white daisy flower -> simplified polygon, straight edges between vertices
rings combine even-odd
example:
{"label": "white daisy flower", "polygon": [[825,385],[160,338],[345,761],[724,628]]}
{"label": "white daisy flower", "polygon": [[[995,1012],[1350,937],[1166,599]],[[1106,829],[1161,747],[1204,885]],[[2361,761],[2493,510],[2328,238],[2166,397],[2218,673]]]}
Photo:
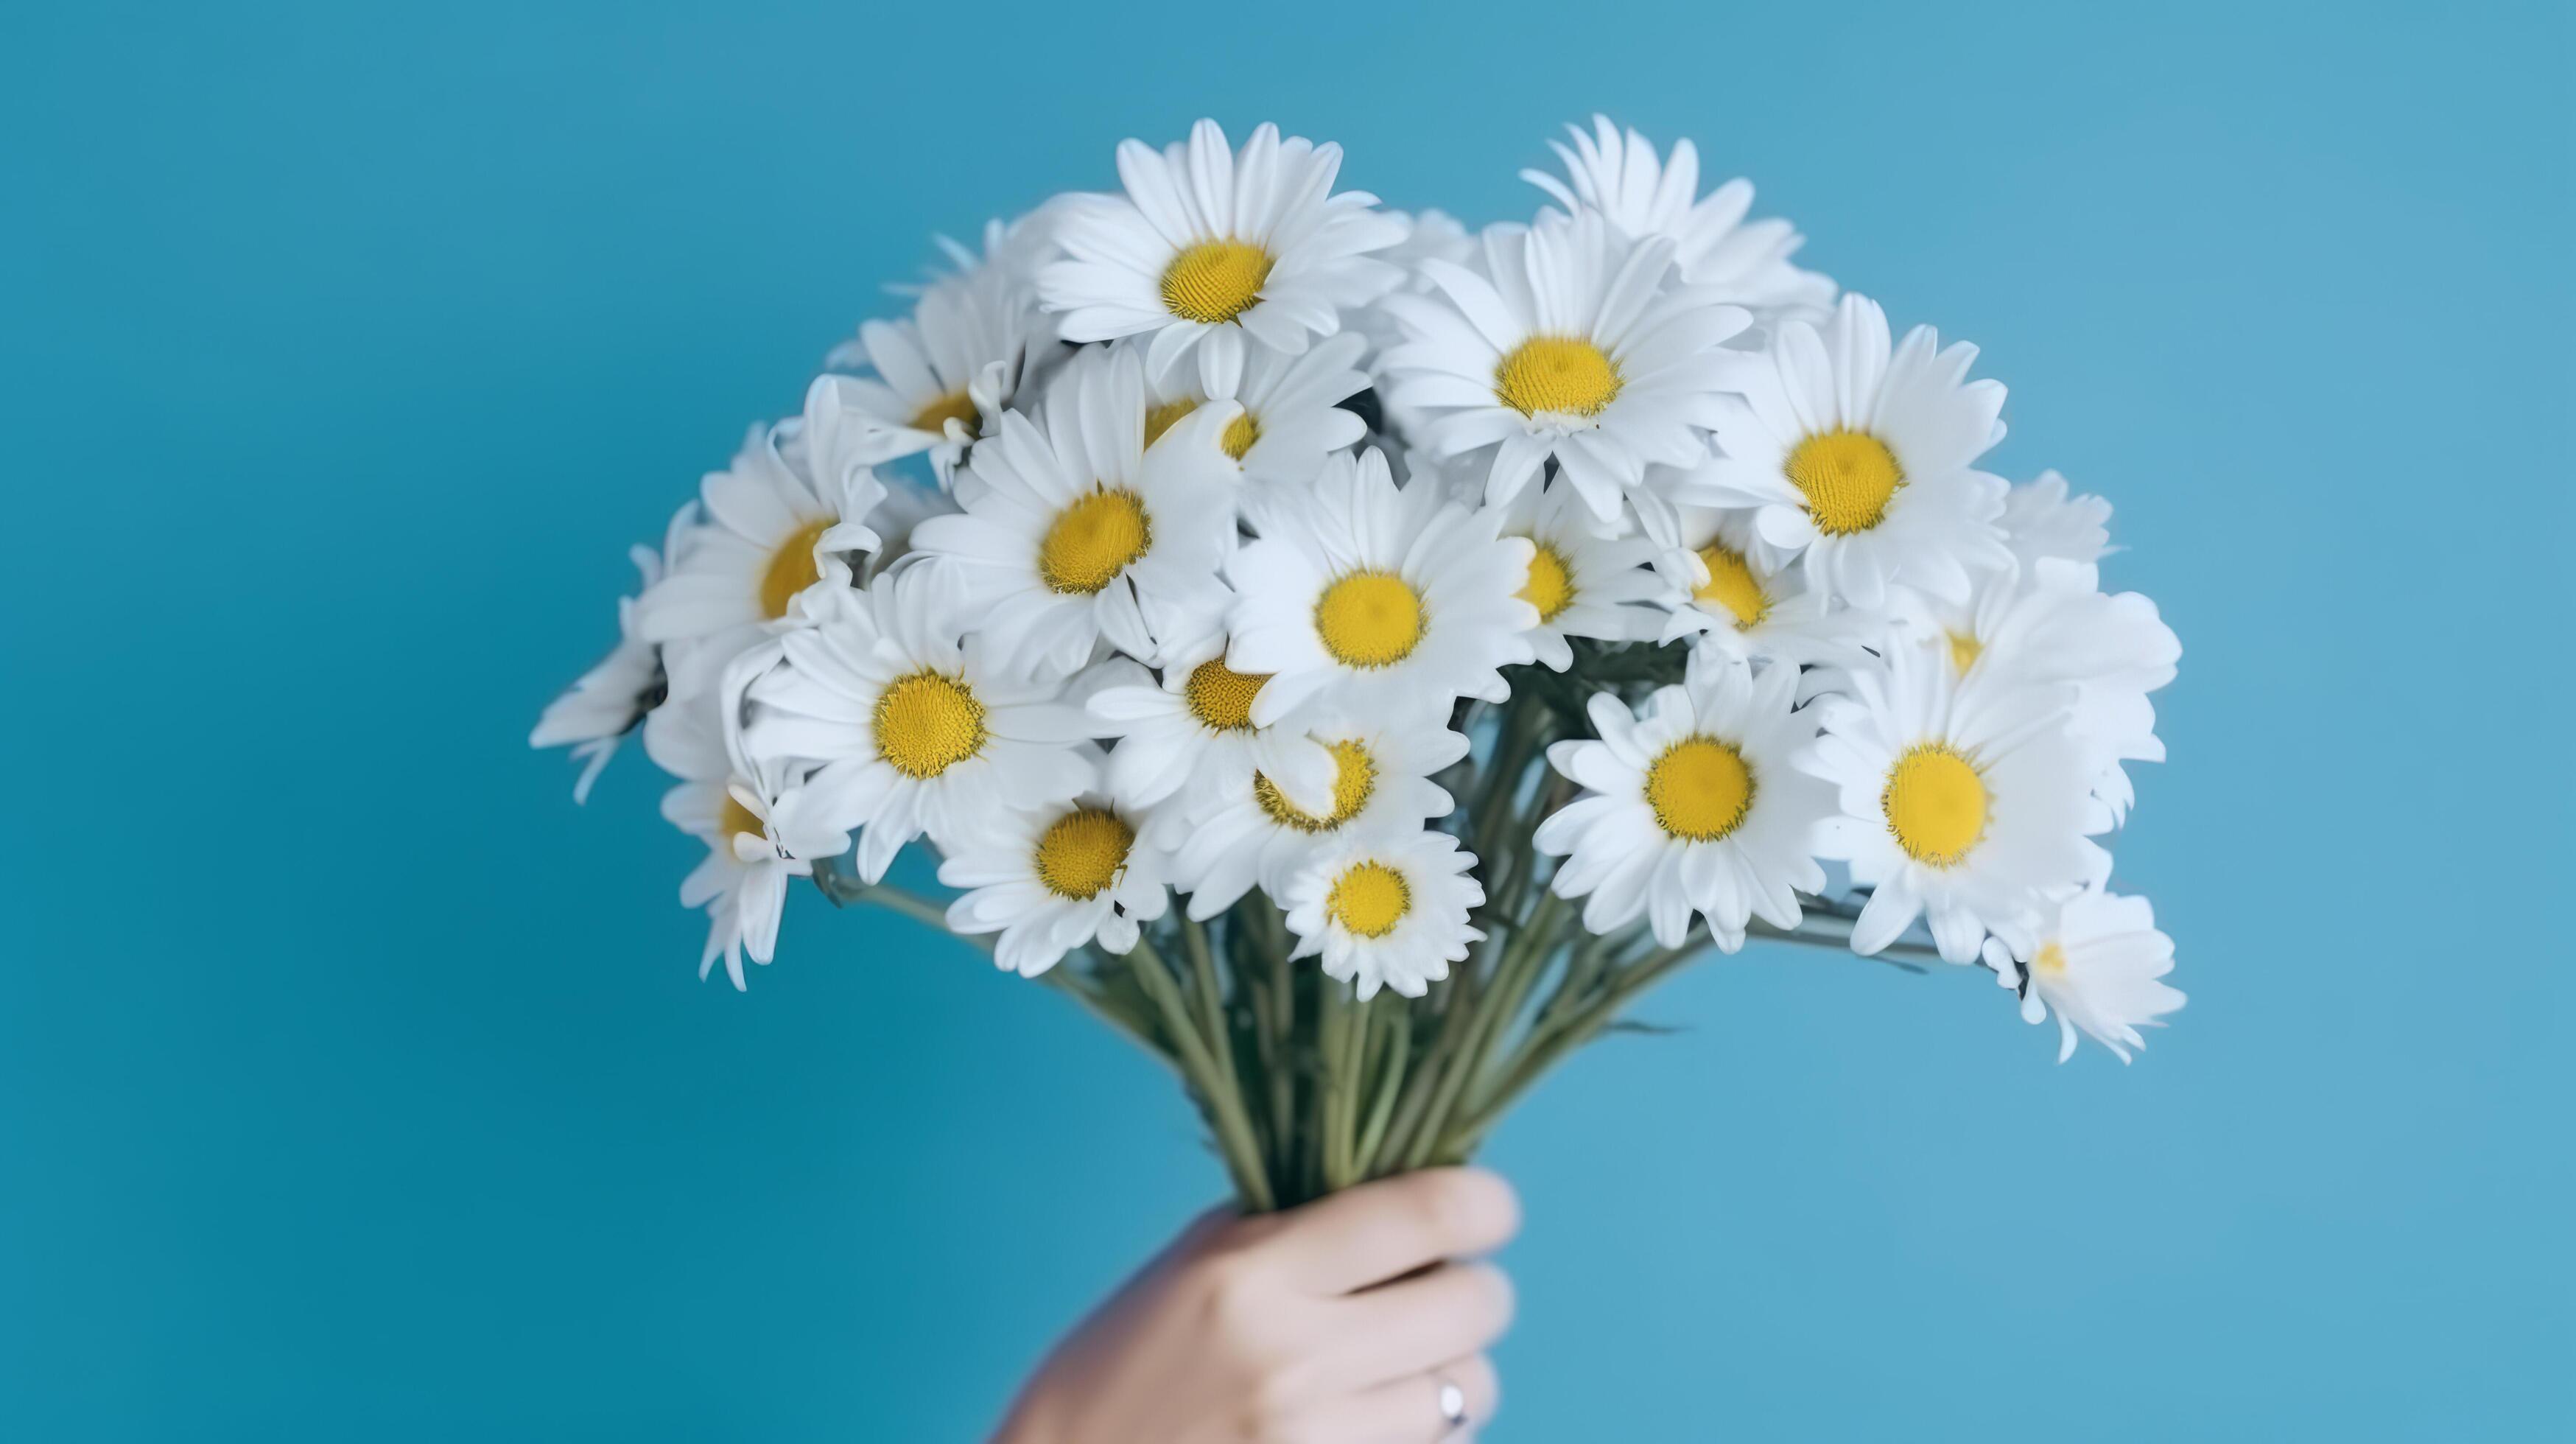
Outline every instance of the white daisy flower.
{"label": "white daisy flower", "polygon": [[1774,567],[1753,533],[1751,513],[1685,508],[1680,513],[1683,545],[1657,554],[1659,588],[1654,597],[1666,610],[1659,642],[1692,638],[1694,655],[1735,663],[1775,663],[1790,667],[1845,665],[1868,660],[1865,648],[1883,632],[1887,618],[1877,611],[1841,606],[1813,586],[1805,570],[1793,562]]}
{"label": "white daisy flower", "polygon": [[1664,587],[1650,565],[1657,552],[1651,542],[1639,537],[1606,538],[1599,536],[1583,503],[1566,488],[1543,489],[1532,487],[1498,508],[1502,534],[1529,538],[1533,548],[1519,597],[1534,606],[1539,622],[1530,635],[1537,661],[1554,671],[1565,672],[1574,659],[1569,638],[1582,637],[1614,642],[1653,639],[1663,618],[1647,603]]}
{"label": "white daisy flower", "polygon": [[644,744],[654,763],[681,781],[662,798],[661,811],[675,826],[706,843],[709,853],[682,883],[679,897],[684,907],[707,909],[711,924],[699,971],[703,980],[720,956],[736,989],[745,989],[744,955],[761,964],[771,962],[789,880],[810,876],[812,860],[848,850],[847,835],[818,821],[802,788],[762,786],[728,750],[722,737],[720,689],[657,709],[644,726]]}
{"label": "white daisy flower", "polygon": [[1359,456],[1332,456],[1309,494],[1281,497],[1266,535],[1241,547],[1228,566],[1237,596],[1229,616],[1228,666],[1239,672],[1272,674],[1252,707],[1255,724],[1268,725],[1318,697],[1363,715],[1446,709],[1461,695],[1501,701],[1509,692],[1499,668],[1532,660],[1537,608],[1517,594],[1527,585],[1534,546],[1527,538],[1496,535],[1497,512],[1461,507],[1431,485],[1397,489],[1382,453],[1372,449]]}
{"label": "white daisy flower", "polygon": [[1257,885],[1276,899],[1318,846],[1363,833],[1413,830],[1454,810],[1454,799],[1430,777],[1467,756],[1469,740],[1433,718],[1397,714],[1362,714],[1323,718],[1309,728],[1309,735],[1329,753],[1335,765],[1328,808],[1302,808],[1283,785],[1260,771],[1222,792],[1184,794],[1157,812],[1152,825],[1157,838],[1173,855],[1173,880],[1190,897],[1189,916],[1203,920],[1223,912]]}
{"label": "white daisy flower", "polygon": [[2061,1029],[2060,1064],[2073,1055],[2078,1029],[2103,1043],[2126,1064],[2133,1048],[2145,1047],[2139,1028],[2161,1026],[2160,1016],[2181,1009],[2187,996],[2159,980],[2172,969],[2174,946],[2171,938],[2155,928],[2150,904],[2145,898],[2114,895],[2092,886],[2068,899],[2035,933],[2036,944],[2019,957],[1997,939],[1986,943],[1985,960],[2005,986],[2020,990],[2024,1020],[2038,1025],[2054,1010]]}
{"label": "white daisy flower", "polygon": [[2002,437],[2003,386],[1994,380],[1965,381],[1977,348],[1962,342],[1942,350],[1932,329],[1918,326],[1892,354],[1885,314],[1869,299],[1847,293],[1825,332],[1799,321],[1784,322],[1764,352],[1733,355],[1728,366],[1733,391],[1717,427],[1718,456],[1667,488],[1676,500],[1704,505],[1759,508],[1754,524],[1764,543],[1801,558],[1822,591],[1864,606],[1877,606],[1890,583],[1900,580],[1943,597],[1965,595],[1969,569],[2008,562],[1999,522],[2007,484],[1973,468],[1971,463]]}
{"label": "white daisy flower", "polygon": [[1571,217],[1549,212],[1534,227],[1496,226],[1484,233],[1485,266],[1480,270],[1432,259],[1422,265],[1444,297],[1393,295],[1384,302],[1407,336],[1383,358],[1398,406],[1426,417],[1412,440],[1442,459],[1489,448],[1488,497],[1507,502],[1553,458],[1604,528],[1616,525],[1628,495],[1643,486],[1647,464],[1692,465],[1707,454],[1704,430],[1720,419],[1723,343],[1750,323],[1746,311],[1671,282],[1671,241],[1630,242],[1590,212]]}
{"label": "white daisy flower", "polygon": [[942,884],[968,890],[947,908],[948,927],[961,934],[999,933],[993,954],[998,965],[1030,978],[1045,972],[1071,950],[1097,942],[1106,953],[1123,954],[1137,945],[1140,924],[1163,916],[1170,899],[1156,851],[1139,845],[1136,822],[1102,797],[1087,794],[1066,804],[1009,816],[992,830],[957,843],[937,873]]}
{"label": "white daisy flower", "polygon": [[1064,675],[1086,663],[1101,640],[1149,662],[1160,646],[1213,629],[1228,600],[1217,573],[1235,538],[1232,465],[1218,443],[1240,410],[1231,403],[1210,403],[1177,422],[1165,442],[1146,449],[1144,383],[1138,358],[1130,351],[1098,351],[1076,359],[1049,389],[1039,423],[1012,411],[957,477],[955,492],[963,514],[924,520],[913,531],[913,546],[974,609],[960,617],[1009,650],[1001,665]]}
{"label": "white daisy flower", "polygon": [[820,764],[807,784],[818,818],[841,830],[859,830],[855,866],[864,882],[878,881],[902,845],[925,833],[942,846],[995,824],[1003,815],[1066,801],[1096,786],[1087,719],[1065,684],[993,666],[978,636],[961,643],[939,620],[927,574],[910,567],[880,578],[865,590],[843,589],[812,625],[778,638],[785,664],[751,684],[746,749],[755,761]]}
{"label": "white daisy flower", "polygon": [[2090,802],[2085,758],[2066,726],[2070,689],[1999,685],[1955,688],[1935,647],[1905,640],[1887,648],[1884,668],[1853,669],[1850,696],[1824,698],[1815,705],[1822,732],[1799,766],[1838,786],[1840,814],[1818,826],[1816,855],[1848,863],[1853,884],[1874,889],[1853,930],[1852,947],[1864,956],[1877,953],[1923,915],[1944,959],[1972,962],[1989,932],[2024,947],[2046,907],[2107,872],[2109,857],[2086,837],[2108,822]]}
{"label": "white daisy flower", "polygon": [[1391,830],[1357,833],[1318,849],[1278,895],[1298,942],[1291,957],[1319,956],[1326,976],[1355,983],[1356,998],[1367,1002],[1384,986],[1407,998],[1424,996],[1429,983],[1447,978],[1450,964],[1461,961],[1484,933],[1468,924],[1470,913],[1485,900],[1483,888],[1469,873],[1477,861],[1450,834],[1426,830]]}
{"label": "white daisy flower", "polygon": [[1056,195],[1026,214],[1010,220],[988,219],[981,232],[982,252],[944,234],[934,234],[931,239],[950,265],[947,270],[932,269],[927,283],[889,287],[900,294],[919,294],[934,286],[958,280],[979,279],[1006,293],[1019,295],[1033,308],[1036,270],[1055,255],[1056,233],[1068,198]]}
{"label": "white daisy flower", "polygon": [[1813,714],[1796,710],[1797,669],[1778,665],[1761,672],[1694,657],[1684,686],[1662,686],[1634,715],[1613,693],[1595,693],[1586,708],[1599,739],[1552,743],[1548,756],[1554,769],[1587,790],[1543,821],[1532,838],[1536,852],[1567,857],[1550,885],[1560,897],[1587,897],[1583,926],[1607,934],[1645,914],[1662,946],[1681,946],[1697,911],[1722,950],[1738,950],[1754,915],[1781,929],[1798,925],[1798,892],[1818,893],[1827,879],[1811,853],[1814,828],[1836,810],[1833,789],[1794,765],[1816,732]]}
{"label": "white daisy flower", "polygon": [[661,646],[673,696],[686,698],[704,691],[732,659],[763,637],[803,624],[818,599],[848,588],[853,576],[844,554],[877,549],[881,539],[863,520],[886,493],[877,476],[860,466],[818,478],[806,469],[804,449],[781,450],[801,428],[755,427],[729,469],[706,476],[700,489],[706,517],[698,524],[675,529],[663,576],[637,600],[638,635]]}
{"label": "white daisy flower", "polygon": [[1052,344],[1031,334],[1037,316],[1021,286],[1000,268],[988,267],[939,280],[923,289],[909,318],[863,322],[857,337],[829,355],[827,365],[865,369],[873,375],[825,375],[815,381],[807,411],[832,414],[857,436],[859,457],[872,465],[927,451],[943,484],[959,458],[979,437],[990,434],[1021,386],[1033,344]]}
{"label": "white daisy flower", "polygon": [[[637,633],[635,598],[621,597],[618,602],[619,641],[612,651],[544,709],[529,739],[532,749],[570,744],[570,757],[583,764],[572,791],[577,805],[585,802],[596,781],[625,738],[663,700],[668,686],[657,647]],[[663,573],[663,553],[639,544],[628,553],[640,576],[640,590],[649,590]],[[693,500],[675,513],[665,543],[675,550],[680,533],[697,523],[697,506]]]}
{"label": "white daisy flower", "polygon": [[2164,760],[2149,694],[2173,681],[2181,645],[2150,599],[2138,593],[2106,595],[2099,588],[2098,567],[2046,556],[2024,566],[1977,573],[1969,597],[1954,604],[1900,587],[1893,594],[1897,624],[1934,644],[1954,685],[2035,685],[2072,687],[2074,695],[2069,731],[2083,747],[2096,789],[2116,822],[2134,795],[2121,762]]}
{"label": "white daisy flower", "polygon": [[1359,415],[1340,404],[1369,387],[1369,378],[1355,366],[1366,343],[1360,336],[1348,334],[1327,338],[1301,354],[1288,355],[1260,347],[1223,355],[1202,347],[1198,365],[1149,382],[1144,444],[1150,449],[1182,419],[1212,401],[1235,401],[1241,410],[1215,438],[1224,454],[1256,492],[1277,487],[1300,489],[1310,486],[1328,455],[1358,443],[1367,428]]}
{"label": "white daisy flower", "polygon": [[1313,815],[1332,810],[1337,765],[1331,752],[1309,735],[1297,714],[1266,727],[1252,723],[1252,705],[1267,676],[1234,672],[1225,663],[1225,635],[1214,633],[1167,652],[1160,685],[1105,686],[1091,695],[1087,706],[1100,732],[1121,739],[1108,758],[1108,792],[1128,808],[1149,809],[1182,792],[1188,800],[1234,795],[1251,787],[1256,774],[1266,778],[1289,802]]}
{"label": "white daisy flower", "polygon": [[1654,147],[1633,127],[1623,135],[1605,116],[1595,114],[1593,133],[1568,125],[1572,145],[1550,141],[1568,173],[1565,180],[1535,169],[1522,170],[1521,177],[1545,190],[1570,213],[1587,209],[1601,213],[1610,224],[1633,239],[1668,239],[1674,243],[1676,265],[1683,283],[1710,290],[1722,300],[1768,314],[1820,319],[1833,302],[1836,288],[1831,278],[1795,267],[1789,259],[1805,242],[1786,220],[1746,221],[1755,193],[1749,180],[1730,179],[1704,197],[1695,197],[1700,164],[1692,141],[1676,140],[1668,161],[1659,163]]}
{"label": "white daisy flower", "polygon": [[1156,376],[1169,374],[1196,349],[1213,349],[1220,358],[1243,350],[1246,337],[1291,355],[1341,328],[1340,312],[1375,300],[1399,280],[1397,269],[1369,256],[1403,239],[1404,221],[1375,209],[1375,197],[1363,192],[1330,193],[1342,159],[1339,146],[1280,137],[1275,126],[1262,124],[1238,156],[1213,120],[1200,120],[1187,143],[1160,153],[1136,140],[1122,142],[1116,157],[1125,196],[1091,196],[1064,209],[1057,236],[1067,258],[1042,267],[1037,278],[1041,304],[1061,316],[1061,333],[1077,343],[1148,334],[1147,365]]}
{"label": "white daisy flower", "polygon": [[988,220],[982,232],[982,253],[944,235],[934,234],[932,240],[950,264],[949,271],[934,271],[927,285],[889,287],[899,293],[915,294],[950,279],[973,279],[1001,294],[1019,311],[1018,325],[1024,337],[1024,357],[1018,373],[1016,395],[1028,395],[1077,349],[1062,339],[1054,316],[1038,307],[1036,285],[1037,270],[1058,256],[1057,234],[1065,211],[1082,199],[1077,196],[1058,194],[1011,221]]}
{"label": "white daisy flower", "polygon": [[2111,507],[2106,499],[2089,495],[2071,495],[2067,480],[2054,470],[2043,471],[2034,481],[2009,488],[2001,520],[2008,548],[2025,567],[2045,557],[2089,565],[2099,562],[2110,550],[2108,529]]}

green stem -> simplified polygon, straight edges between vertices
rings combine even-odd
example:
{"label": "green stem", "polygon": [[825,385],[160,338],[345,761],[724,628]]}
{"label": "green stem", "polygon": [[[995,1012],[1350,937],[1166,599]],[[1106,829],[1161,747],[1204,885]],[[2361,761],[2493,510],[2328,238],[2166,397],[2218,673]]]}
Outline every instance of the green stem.
{"label": "green stem", "polygon": [[[1242,1104],[1241,1075],[1238,1071],[1225,995],[1213,958],[1205,925],[1184,916],[1181,925],[1184,945],[1191,961],[1212,1063],[1241,1108]],[[1244,1122],[1250,1126],[1248,1113]]]}
{"label": "green stem", "polygon": [[1427,1114],[1446,1068],[1478,1016],[1473,959],[1458,970],[1444,987],[1441,1023],[1428,1051],[1412,1065],[1394,1116],[1370,1165],[1372,1173],[1392,1172],[1398,1167],[1415,1132]]}
{"label": "green stem", "polygon": [[[1518,812],[1514,804],[1526,773],[1531,748],[1538,741],[1548,719],[1547,710],[1516,697],[1506,709],[1489,763],[1491,771],[1483,780],[1473,804],[1474,827],[1471,848],[1481,860],[1497,854],[1502,825]],[[1530,860],[1521,856],[1519,864],[1525,868]]]}
{"label": "green stem", "polygon": [[1627,1001],[1697,957],[1706,946],[1706,939],[1694,939],[1679,948],[1662,949],[1627,970],[1595,1000],[1579,1009],[1553,1036],[1521,1052],[1450,1133],[1446,1146],[1453,1151],[1472,1149],[1511,1104],[1552,1067],[1606,1026]]}
{"label": "green stem", "polygon": [[1321,1060],[1320,1121],[1322,1187],[1329,1192],[1349,1185],[1345,1148],[1347,1133],[1341,1120],[1349,1102],[1345,1054],[1350,1036],[1345,1017],[1357,1006],[1329,978],[1322,989],[1318,1040]]}
{"label": "green stem", "polygon": [[994,950],[992,935],[955,933],[950,929],[944,905],[890,884],[880,883],[872,884],[838,880],[833,884],[822,884],[826,895],[837,904],[863,902],[882,907],[913,919],[988,953]]}
{"label": "green stem", "polygon": [[1179,1070],[1179,1059],[1173,1048],[1165,1045],[1150,1025],[1119,1007],[1068,959],[1038,976],[1038,981],[1070,996],[1083,1008],[1137,1044],[1160,1061]]}
{"label": "green stem", "polygon": [[[1074,999],[1084,1009],[1164,1063],[1177,1066],[1179,1060],[1173,1048],[1163,1042],[1150,1022],[1124,1008],[1068,959],[1038,975],[1038,981]],[[990,935],[959,934],[949,930],[943,905],[888,883],[866,884],[837,875],[827,882],[818,875],[818,884],[836,906],[859,901],[879,906],[930,926],[990,955],[995,943]]]}
{"label": "green stem", "polygon": [[1153,945],[1141,937],[1128,956],[1133,974],[1161,1011],[1166,1029],[1172,1034],[1185,1073],[1200,1091],[1210,1126],[1246,1205],[1254,1212],[1268,1212],[1276,1205],[1237,1086],[1219,1073],[1207,1042],[1201,1038],[1172,971]]}
{"label": "green stem", "polygon": [[[1610,982],[1585,999],[1570,995],[1575,982],[1571,975],[1525,1036],[1513,1057],[1495,1072],[1491,1085],[1470,1102],[1465,1119],[1452,1132],[1449,1151],[1471,1150],[1511,1104],[1555,1066],[1607,1028],[1626,1004],[1711,949],[1707,937],[1695,934],[1677,948],[1658,948],[1639,960],[1610,972]],[[1799,929],[1778,929],[1756,922],[1748,935],[1838,951],[1848,950],[1848,932],[1827,925],[1811,931],[1803,921]],[[1897,944],[1883,950],[1878,959],[1910,968],[1914,960],[1938,961],[1937,950],[1920,944]],[[1622,937],[1604,937],[1582,950],[1598,957],[1595,968],[1605,968],[1624,942],[1639,935],[1633,932]]]}
{"label": "green stem", "polygon": [[1375,1090],[1376,1098],[1356,1151],[1357,1165],[1363,1178],[1379,1174],[1379,1155],[1392,1117],[1400,1085],[1404,1082],[1413,1029],[1412,1013],[1407,1005],[1383,1010],[1390,1023],[1388,1043]]}
{"label": "green stem", "polygon": [[1515,930],[1503,952],[1492,984],[1455,1056],[1449,1061],[1426,1114],[1406,1148],[1402,1167],[1415,1170],[1452,1155],[1444,1146],[1450,1118],[1517,1017],[1529,991],[1554,947],[1553,929],[1565,903],[1551,892],[1545,894],[1529,923]]}

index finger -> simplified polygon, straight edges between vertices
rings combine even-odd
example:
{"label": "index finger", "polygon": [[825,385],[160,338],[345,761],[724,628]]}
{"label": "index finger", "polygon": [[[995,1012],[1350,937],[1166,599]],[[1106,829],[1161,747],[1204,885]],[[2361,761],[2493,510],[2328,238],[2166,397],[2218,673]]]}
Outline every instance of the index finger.
{"label": "index finger", "polygon": [[1265,1267],[1275,1268],[1299,1291],[1326,1297],[1354,1292],[1447,1259],[1487,1252],[1516,1234],[1521,1214],[1514,1190],[1498,1176],[1480,1169],[1445,1167],[1365,1184],[1292,1211],[1276,1232],[1258,1246]]}

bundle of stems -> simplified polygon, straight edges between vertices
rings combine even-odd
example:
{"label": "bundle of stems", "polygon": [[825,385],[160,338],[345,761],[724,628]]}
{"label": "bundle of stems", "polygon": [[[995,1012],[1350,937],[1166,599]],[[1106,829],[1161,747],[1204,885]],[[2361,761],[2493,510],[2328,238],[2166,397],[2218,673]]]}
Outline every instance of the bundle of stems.
{"label": "bundle of stems", "polygon": [[[1533,830],[1576,791],[1544,761],[1549,742],[1588,734],[1584,700],[1602,690],[1632,702],[1681,677],[1681,647],[1582,643],[1566,674],[1531,666],[1507,669],[1508,701],[1463,703],[1456,723],[1476,744],[1470,755],[1439,779],[1460,803],[1445,823],[1475,855],[1485,898],[1470,920],[1484,935],[1464,962],[1417,1000],[1384,990],[1365,1002],[1309,960],[1293,961],[1284,913],[1258,889],[1218,916],[1194,921],[1177,904],[1126,953],[1079,952],[1040,976],[1174,1068],[1199,1111],[1247,1212],[1285,1209],[1377,1177],[1469,1160],[1503,1114],[1554,1066],[1613,1029],[1647,1030],[1622,1016],[1638,996],[1712,949],[1703,925],[1676,947],[1659,946],[1642,921],[1598,936],[1580,926],[1579,907],[1548,889],[1555,862],[1533,850]],[[1804,916],[1794,930],[1752,922],[1749,937],[1847,951],[1860,900],[1801,899]],[[816,882],[837,903],[872,902],[944,928],[944,905],[915,893],[818,866]],[[1876,958],[1910,970],[1938,956],[1929,948],[1900,942]],[[960,936],[989,951],[989,937]]]}

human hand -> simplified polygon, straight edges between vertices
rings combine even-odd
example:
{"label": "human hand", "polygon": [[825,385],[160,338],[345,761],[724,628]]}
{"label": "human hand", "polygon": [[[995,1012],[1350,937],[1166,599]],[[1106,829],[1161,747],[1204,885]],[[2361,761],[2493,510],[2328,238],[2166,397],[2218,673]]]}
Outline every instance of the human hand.
{"label": "human hand", "polygon": [[1471,1422],[1490,1419],[1498,1398],[1497,1375],[1483,1352],[1509,1325],[1513,1291],[1499,1268],[1471,1258],[1498,1247],[1518,1231],[1518,1200],[1501,1178],[1477,1169],[1440,1169],[1367,1184],[1286,1213],[1246,1218],[1223,1209],[1203,1216],[1062,1342],[1026,1387],[993,1444],[1429,1444],[1453,1437],[1440,1405],[1444,1382],[1461,1390]]}

